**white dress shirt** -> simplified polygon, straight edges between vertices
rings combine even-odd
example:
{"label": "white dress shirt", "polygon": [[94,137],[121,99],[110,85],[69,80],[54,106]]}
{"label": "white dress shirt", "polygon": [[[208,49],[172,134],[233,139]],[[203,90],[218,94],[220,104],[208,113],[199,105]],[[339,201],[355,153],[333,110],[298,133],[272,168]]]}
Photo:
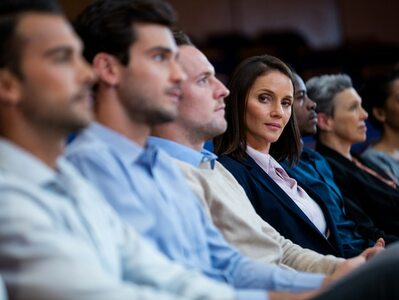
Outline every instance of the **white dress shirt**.
{"label": "white dress shirt", "polygon": [[247,146],[246,152],[280,187],[295,203],[318,229],[322,234],[327,235],[327,224],[323,213],[319,205],[299,186],[297,184],[296,180],[290,177],[283,168],[271,155],[260,152],[249,146]]}

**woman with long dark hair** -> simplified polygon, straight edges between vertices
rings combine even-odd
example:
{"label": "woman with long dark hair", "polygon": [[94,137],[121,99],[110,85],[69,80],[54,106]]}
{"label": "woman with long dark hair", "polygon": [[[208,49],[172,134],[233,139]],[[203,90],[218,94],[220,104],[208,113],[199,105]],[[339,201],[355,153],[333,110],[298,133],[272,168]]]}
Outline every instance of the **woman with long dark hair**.
{"label": "woman with long dark hair", "polygon": [[230,95],[226,100],[226,119],[228,123],[228,128],[226,132],[215,139],[215,152],[220,155],[220,161],[235,177],[243,187],[258,214],[275,228],[283,235],[303,247],[312,249],[320,253],[327,254],[342,255],[341,246],[334,223],[328,210],[321,199],[316,195],[306,193],[297,183],[294,179],[290,178],[278,162],[284,159],[288,159],[290,163],[294,163],[299,159],[301,145],[299,132],[292,108],[294,97],[293,77],[289,67],[280,60],[272,56],[263,55],[249,58],[243,61],[236,69],[229,84]]}

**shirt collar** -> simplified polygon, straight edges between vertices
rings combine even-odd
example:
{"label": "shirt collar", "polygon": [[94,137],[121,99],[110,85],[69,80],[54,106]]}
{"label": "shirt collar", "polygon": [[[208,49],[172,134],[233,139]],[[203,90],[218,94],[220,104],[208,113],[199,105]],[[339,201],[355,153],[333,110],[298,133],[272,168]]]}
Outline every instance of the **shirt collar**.
{"label": "shirt collar", "polygon": [[258,165],[262,166],[266,173],[269,173],[271,166],[272,168],[272,163],[271,161],[272,157],[268,154],[263,153],[255,149],[248,145],[247,144],[246,152]]}
{"label": "shirt collar", "polygon": [[[49,167],[44,163],[30,153],[21,148],[17,145],[5,139],[0,138],[0,169],[17,177],[22,178],[35,185],[45,185],[55,181],[57,177],[57,172]],[[62,158],[58,158],[56,167],[57,171],[61,173],[67,169],[68,163]]]}
{"label": "shirt collar", "polygon": [[208,163],[213,170],[217,157],[215,154],[205,149],[198,151],[194,149],[179,143],[166,139],[158,137],[150,136],[147,142],[151,145],[155,145],[161,148],[165,151],[171,156],[177,159],[185,162],[193,166],[198,167],[204,163]]}
{"label": "shirt collar", "polygon": [[94,123],[88,128],[89,133],[90,132],[100,139],[112,149],[116,153],[120,156],[126,161],[130,163],[136,161],[143,152],[144,148],[139,145],[118,132],[104,126],[96,122],[92,122]]}

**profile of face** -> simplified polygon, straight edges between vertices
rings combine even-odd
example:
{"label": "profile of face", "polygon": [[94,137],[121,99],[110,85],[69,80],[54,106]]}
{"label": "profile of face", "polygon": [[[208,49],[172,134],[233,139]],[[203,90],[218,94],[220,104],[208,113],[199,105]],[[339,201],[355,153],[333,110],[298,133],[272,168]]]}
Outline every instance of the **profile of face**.
{"label": "profile of face", "polygon": [[214,68],[203,53],[193,46],[187,45],[179,47],[180,52],[179,61],[183,69],[187,76],[187,78],[182,84],[183,97],[179,105],[179,113],[176,121],[190,133],[194,135],[199,135],[203,141],[210,139],[224,132],[227,127],[227,123],[225,119],[225,109],[224,98],[228,96],[229,92],[227,88],[216,78]]}
{"label": "profile of face", "polygon": [[376,119],[383,123],[385,127],[389,127],[393,131],[399,132],[399,77],[390,83],[389,92],[388,98],[387,98],[383,107],[381,108],[373,108],[373,113]]}
{"label": "profile of face", "polygon": [[335,95],[334,100],[334,117],[328,117],[330,120],[330,129],[333,135],[335,135],[341,142],[352,145],[352,144],[365,141],[366,137],[366,130],[367,130],[365,122],[368,116],[367,112],[363,108],[361,104],[362,100],[354,88],[348,88]]}
{"label": "profile of face", "polygon": [[169,28],[165,26],[154,24],[139,24],[132,25],[137,38],[130,48],[129,53],[130,59],[128,65],[124,66],[120,64],[120,76],[118,84],[118,88],[119,96],[129,116],[132,120],[152,126],[158,124],[174,120],[178,112],[178,105],[182,95],[181,88],[181,83],[186,77],[177,61],[178,50],[171,32]]}
{"label": "profile of face", "polygon": [[300,132],[302,136],[309,135],[315,135],[317,128],[317,114],[315,110],[317,104],[307,96],[307,90],[305,85],[302,79],[298,74],[294,74],[294,84],[295,90],[293,107],[295,112],[295,115]]}
{"label": "profile of face", "polygon": [[95,78],[94,74],[91,68],[82,57],[82,45],[72,28],[62,16],[39,13],[28,13],[21,18],[16,28],[16,34],[24,41],[21,45],[20,62],[21,78],[16,76],[18,82],[15,103],[17,109],[21,111],[26,121],[32,127],[66,133],[77,130],[88,125],[92,118],[92,112],[91,105],[92,99],[90,90]]}
{"label": "profile of face", "polygon": [[262,152],[268,153],[271,144],[277,141],[281,135],[291,116],[292,110],[294,92],[293,83],[289,77],[277,70],[272,70],[258,77],[250,89],[247,95],[247,100],[245,116],[245,120],[246,140],[248,145]]}

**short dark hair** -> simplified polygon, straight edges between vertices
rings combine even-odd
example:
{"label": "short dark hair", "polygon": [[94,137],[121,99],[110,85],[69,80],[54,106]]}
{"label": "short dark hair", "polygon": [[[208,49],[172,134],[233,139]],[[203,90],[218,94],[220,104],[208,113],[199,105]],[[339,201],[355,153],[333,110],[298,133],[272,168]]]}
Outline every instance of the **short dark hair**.
{"label": "short dark hair", "polygon": [[160,0],[98,0],[93,2],[79,14],[74,23],[75,30],[84,42],[85,46],[83,54],[88,61],[91,63],[97,53],[104,52],[113,55],[124,65],[128,64],[129,60],[129,48],[135,41],[137,37],[132,27],[134,23],[153,23],[170,27],[174,25],[176,21],[176,16],[174,10],[167,2]]}
{"label": "short dark hair", "polygon": [[186,33],[181,30],[175,30],[173,33],[174,38],[177,45],[178,46],[182,46],[186,45],[190,46],[194,46],[190,38]]}
{"label": "short dark hair", "polygon": [[[226,119],[228,123],[227,131],[223,134],[215,138],[214,142],[215,148],[215,152],[220,155],[225,154],[230,155],[236,159],[243,160],[247,145],[245,135],[246,131],[245,124],[245,118],[247,107],[248,94],[257,78],[272,71],[278,71],[287,76],[293,84],[293,76],[289,67],[278,58],[268,55],[261,55],[248,58],[241,63],[234,72],[228,86],[230,94],[226,99]],[[293,109],[292,114],[280,138],[276,142],[271,145],[270,153],[276,160],[280,161],[287,158],[290,164],[296,163],[299,160],[301,148],[300,135]]]}
{"label": "short dark hair", "polygon": [[392,71],[385,75],[379,76],[374,76],[368,79],[360,90],[359,93],[363,101],[363,105],[369,115],[369,119],[372,124],[377,128],[381,130],[383,129],[383,124],[377,119],[375,117],[373,113],[373,108],[384,108],[386,104],[387,100],[390,96],[392,92],[391,90],[393,82],[399,78],[399,69],[394,68]]}
{"label": "short dark hair", "polygon": [[22,76],[20,68],[20,59],[21,47],[23,43],[23,37],[17,36],[16,29],[23,14],[32,12],[33,13],[41,13],[62,14],[62,9],[55,0],[1,0],[0,3],[0,68],[7,68],[19,76]]}

